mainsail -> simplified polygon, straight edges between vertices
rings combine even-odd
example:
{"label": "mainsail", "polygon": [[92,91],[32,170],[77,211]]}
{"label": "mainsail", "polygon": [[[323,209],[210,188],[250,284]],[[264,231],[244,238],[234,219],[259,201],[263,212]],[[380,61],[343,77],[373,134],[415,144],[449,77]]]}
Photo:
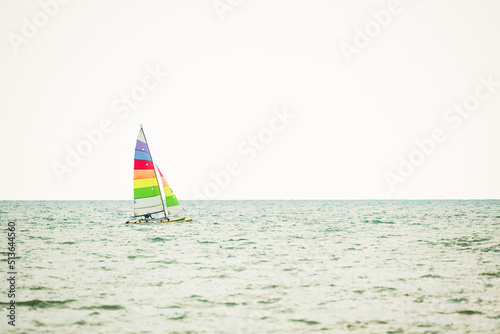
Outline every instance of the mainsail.
{"label": "mainsail", "polygon": [[183,210],[182,205],[181,207],[180,203],[163,175],[157,165],[156,164],[156,168],[157,168],[160,175],[164,191],[165,199],[168,212],[168,214],[174,214],[179,212]]}
{"label": "mainsail", "polygon": [[165,210],[153,162],[142,127],[141,126],[136,144],[134,162],[134,214],[136,217],[165,211]]}

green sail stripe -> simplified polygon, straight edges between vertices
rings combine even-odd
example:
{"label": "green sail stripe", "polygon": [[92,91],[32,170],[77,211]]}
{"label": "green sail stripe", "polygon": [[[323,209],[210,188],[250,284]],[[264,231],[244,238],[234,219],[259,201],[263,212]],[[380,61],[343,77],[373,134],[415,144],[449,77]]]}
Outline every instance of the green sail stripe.
{"label": "green sail stripe", "polygon": [[171,195],[173,196],[167,196],[165,197],[167,205],[167,207],[170,207],[180,205],[179,201],[178,200],[175,195]]}
{"label": "green sail stripe", "polygon": [[140,188],[134,189],[134,199],[144,198],[156,196],[161,195],[160,190],[158,186],[152,186],[154,187],[150,187]]}

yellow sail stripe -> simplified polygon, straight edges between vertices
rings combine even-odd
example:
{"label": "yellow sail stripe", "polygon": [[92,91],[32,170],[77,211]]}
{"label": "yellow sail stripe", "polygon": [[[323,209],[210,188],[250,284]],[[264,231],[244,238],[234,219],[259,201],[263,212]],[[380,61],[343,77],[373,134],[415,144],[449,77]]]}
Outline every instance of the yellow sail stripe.
{"label": "yellow sail stripe", "polygon": [[164,187],[165,198],[166,197],[174,195],[170,186],[168,186]]}
{"label": "yellow sail stripe", "polygon": [[158,183],[156,178],[150,178],[146,179],[135,179],[134,182],[134,189],[148,187],[158,186]]}

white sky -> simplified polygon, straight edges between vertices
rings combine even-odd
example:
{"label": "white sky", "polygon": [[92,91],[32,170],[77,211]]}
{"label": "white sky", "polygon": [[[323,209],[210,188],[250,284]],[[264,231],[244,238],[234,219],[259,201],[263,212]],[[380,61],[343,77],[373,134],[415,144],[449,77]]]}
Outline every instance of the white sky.
{"label": "white sky", "polygon": [[[492,0],[454,0],[432,1],[401,0],[402,11],[348,63],[340,48],[342,42],[353,44],[356,26],[362,28],[373,19],[369,12],[387,8],[389,1],[317,0],[300,1],[266,0],[218,1],[235,4],[222,21],[211,0],[101,1],[69,1],[15,51],[9,39],[12,33],[22,36],[23,18],[32,20],[42,9],[37,1],[0,0],[0,141],[3,157],[0,166],[0,200],[27,199],[132,199],[133,153],[139,126],[142,122],[154,158],[180,200],[195,198],[195,188],[203,193],[211,179],[209,173],[223,170],[232,159],[240,165],[238,174],[230,177],[229,185],[218,186],[214,199],[277,199],[500,198],[500,86],[456,128],[442,118],[447,110],[474,93],[480,76],[500,80],[500,2]],[[391,190],[384,176],[386,172],[397,173],[399,155],[407,158],[417,148],[414,140],[429,139],[434,128],[442,128],[447,137],[414,172]],[[107,117],[115,128],[69,173],[64,174],[60,183],[53,169],[53,162],[65,163],[68,147],[74,148],[85,139],[81,131],[94,129]],[[159,68],[170,75],[122,120],[112,109],[113,103],[142,83],[148,68]],[[249,161],[237,150],[242,144],[251,147],[246,138],[260,133],[274,117],[273,108],[285,108],[296,117]]]}

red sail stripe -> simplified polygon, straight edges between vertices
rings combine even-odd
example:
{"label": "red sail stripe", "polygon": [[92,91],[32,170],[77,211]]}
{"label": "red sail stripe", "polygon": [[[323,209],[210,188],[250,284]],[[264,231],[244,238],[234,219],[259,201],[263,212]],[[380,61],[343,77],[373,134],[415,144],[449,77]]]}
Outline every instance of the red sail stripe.
{"label": "red sail stripe", "polygon": [[137,170],[154,169],[151,161],[139,160],[134,160],[134,169]]}
{"label": "red sail stripe", "polygon": [[167,187],[169,186],[165,178],[158,167],[159,166],[156,166],[161,178],[163,187]]}

